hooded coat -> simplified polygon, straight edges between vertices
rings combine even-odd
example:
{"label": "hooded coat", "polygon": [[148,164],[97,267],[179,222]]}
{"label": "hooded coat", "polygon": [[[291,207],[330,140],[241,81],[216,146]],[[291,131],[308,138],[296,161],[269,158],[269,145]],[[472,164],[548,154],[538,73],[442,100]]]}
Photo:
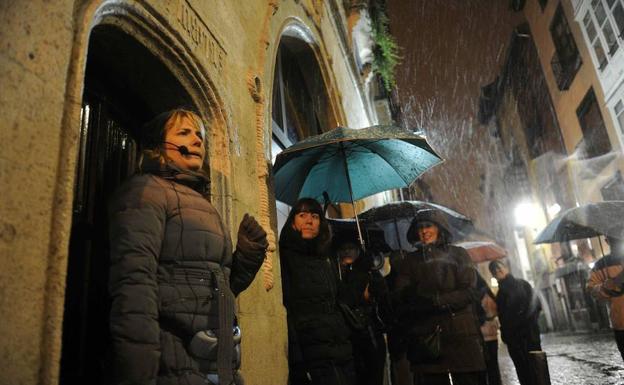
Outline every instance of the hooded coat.
{"label": "hooded coat", "polygon": [[485,369],[483,346],[474,305],[477,297],[476,288],[476,272],[466,251],[462,248],[456,247],[448,244],[450,237],[446,220],[442,214],[436,210],[424,210],[415,217],[408,232],[408,239],[415,240],[416,226],[418,222],[427,221],[435,223],[440,231],[437,243],[426,245],[422,245],[415,251],[408,254],[403,263],[396,282],[395,297],[397,304],[398,329],[402,332],[408,346],[418,339],[428,337],[439,325],[440,329],[441,355],[437,359],[411,362],[412,368],[417,373],[475,372]]}
{"label": "hooded coat", "polygon": [[290,217],[284,226],[280,235],[280,255],[283,290],[283,301],[287,311],[289,335],[289,359],[292,370],[301,369],[305,371],[325,365],[329,362],[342,364],[352,360],[352,352],[347,325],[337,303],[338,287],[338,278],[337,265],[329,253],[329,240],[322,240],[320,236],[311,240],[304,240],[299,233],[293,229]]}
{"label": "hooded coat", "polygon": [[[110,227],[111,261],[109,287],[112,302],[110,325],[112,338],[114,382],[124,384],[205,385],[207,373],[217,374],[219,365],[232,375],[237,365],[232,339],[232,330],[235,314],[234,298],[251,283],[262,262],[262,256],[233,252],[230,237],[215,207],[202,195],[207,191],[208,182],[204,174],[181,170],[170,164],[130,177],[119,189],[110,206]],[[199,331],[213,330],[220,340],[226,342],[213,359],[200,359],[191,354],[188,344]]]}

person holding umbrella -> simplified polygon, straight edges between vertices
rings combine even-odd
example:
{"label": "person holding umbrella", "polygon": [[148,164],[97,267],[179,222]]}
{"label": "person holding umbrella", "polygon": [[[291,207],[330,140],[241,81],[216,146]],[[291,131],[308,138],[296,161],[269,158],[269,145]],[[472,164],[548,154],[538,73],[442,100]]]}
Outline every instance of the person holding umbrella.
{"label": "person holding umbrella", "polygon": [[611,323],[613,328],[615,340],[623,360],[624,360],[624,291],[623,287],[624,283],[624,240],[609,236],[608,235],[607,240],[611,250],[610,254],[603,257],[597,261],[591,271],[587,286],[587,288],[596,299],[609,302]]}
{"label": "person holding umbrella", "polygon": [[333,242],[335,253],[338,259],[340,271],[340,280],[339,301],[346,313],[351,315],[347,320],[351,330],[351,340],[353,348],[354,360],[357,385],[382,385],[387,351],[384,335],[384,323],[381,319],[386,319],[389,314],[389,293],[383,277],[378,270],[372,270],[372,261],[366,256],[354,234],[342,232],[336,235]]}
{"label": "person holding umbrella", "polygon": [[398,323],[393,329],[402,331],[408,358],[414,373],[414,382],[420,384],[450,384],[449,373],[454,385],[468,385],[479,384],[485,367],[483,346],[474,304],[476,296],[476,272],[466,251],[462,248],[450,245],[450,236],[445,218],[438,210],[422,210],[415,217],[408,231],[408,241],[419,247],[406,257],[398,276],[394,296],[396,302]]}
{"label": "person holding umbrella", "polygon": [[283,302],[287,312],[287,319],[289,343],[289,385],[309,384],[316,385],[354,385],[354,374],[352,349],[349,337],[350,333],[337,301],[339,284],[338,267],[335,259],[331,257],[331,232],[320,203],[313,198],[302,198],[295,203],[280,234],[280,257],[282,277]]}

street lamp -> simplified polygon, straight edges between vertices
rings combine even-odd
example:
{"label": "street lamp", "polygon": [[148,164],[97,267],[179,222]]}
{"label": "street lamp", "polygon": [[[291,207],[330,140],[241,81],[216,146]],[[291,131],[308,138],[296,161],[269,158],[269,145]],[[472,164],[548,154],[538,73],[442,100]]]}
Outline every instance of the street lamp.
{"label": "street lamp", "polygon": [[524,201],[526,202],[520,202],[516,207],[514,211],[515,222],[518,227],[525,227],[530,225],[534,223],[537,218],[537,210],[536,205],[531,202]]}
{"label": "street lamp", "polygon": [[553,203],[555,204],[549,206],[547,209],[548,214],[550,218],[554,218],[561,210],[561,206],[557,203]]}

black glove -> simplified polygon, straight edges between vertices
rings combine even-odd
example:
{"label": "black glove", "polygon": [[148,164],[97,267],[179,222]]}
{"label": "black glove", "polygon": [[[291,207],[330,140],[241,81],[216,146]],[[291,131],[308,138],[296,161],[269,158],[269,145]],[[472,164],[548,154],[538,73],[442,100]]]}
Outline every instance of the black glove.
{"label": "black glove", "polygon": [[264,256],[265,253],[268,246],[267,234],[259,223],[251,216],[246,213],[241,221],[238,232],[237,250],[247,256]]}

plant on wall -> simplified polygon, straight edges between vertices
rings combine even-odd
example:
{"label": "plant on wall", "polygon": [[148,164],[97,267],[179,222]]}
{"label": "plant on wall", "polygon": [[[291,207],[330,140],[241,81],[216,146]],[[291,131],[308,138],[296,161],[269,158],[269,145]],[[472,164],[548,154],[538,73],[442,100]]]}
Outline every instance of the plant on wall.
{"label": "plant on wall", "polygon": [[391,34],[389,30],[389,21],[383,1],[372,1],[370,11],[372,22],[372,36],[375,43],[373,66],[373,71],[379,74],[383,81],[385,89],[390,92],[396,86],[395,69],[400,62],[399,47],[395,38]]}

